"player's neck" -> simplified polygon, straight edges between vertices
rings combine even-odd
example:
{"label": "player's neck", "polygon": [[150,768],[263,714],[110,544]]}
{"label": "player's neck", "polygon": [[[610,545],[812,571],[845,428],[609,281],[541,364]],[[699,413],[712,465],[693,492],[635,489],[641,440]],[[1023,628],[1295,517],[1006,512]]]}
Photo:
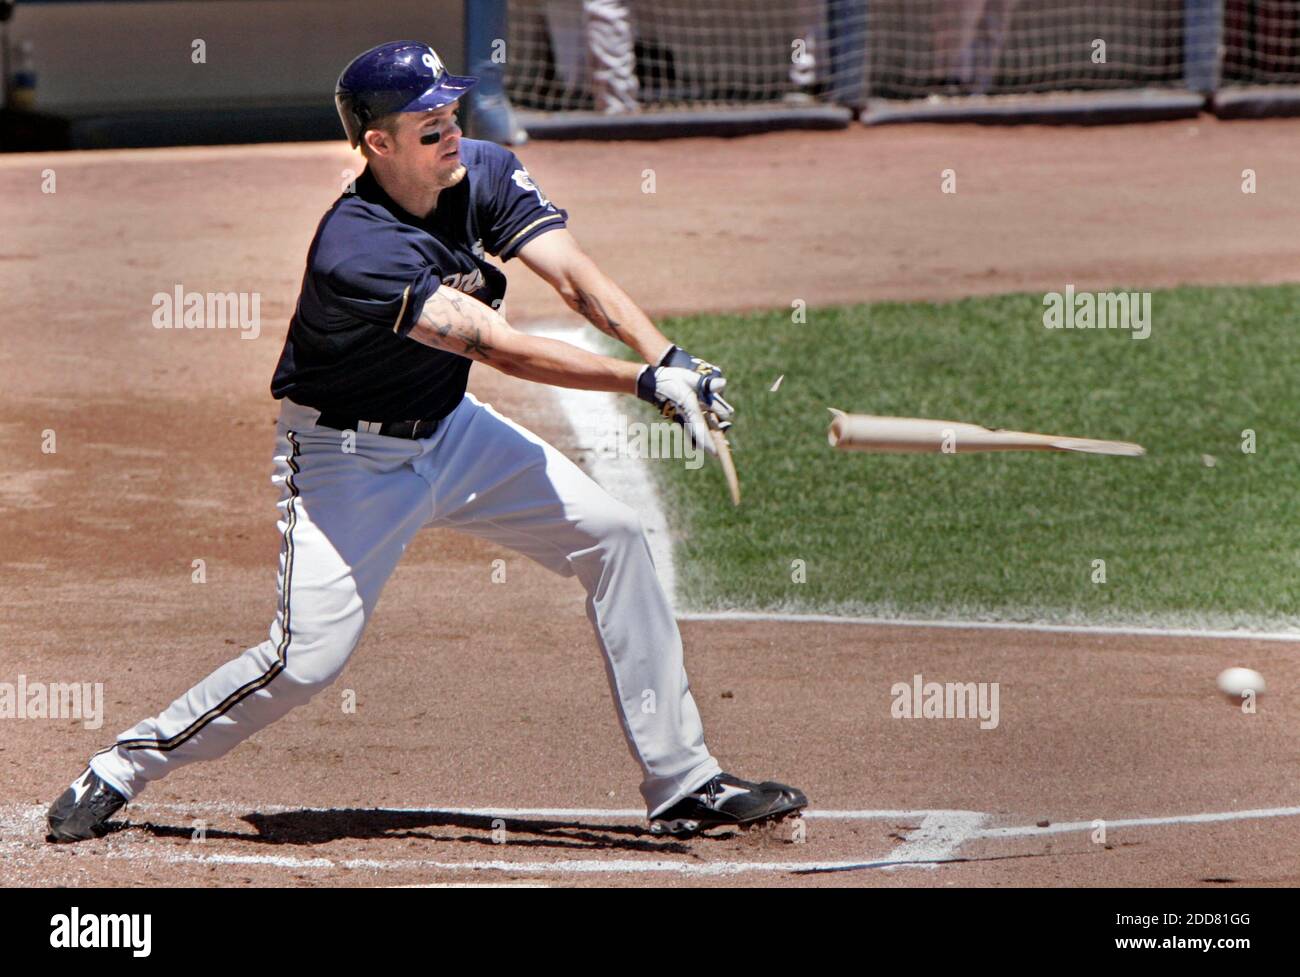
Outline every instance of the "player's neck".
{"label": "player's neck", "polygon": [[372,161],[373,175],[380,186],[396,204],[411,214],[422,219],[429,216],[435,209],[441,192],[458,183],[465,175],[465,168],[461,166],[448,182],[443,184],[430,184],[423,176],[414,178],[381,167],[376,169]]}
{"label": "player's neck", "polygon": [[377,166],[372,161],[370,165],[377,183],[397,205],[415,217],[422,218],[427,216],[435,209],[442,187],[432,186],[427,182],[411,179],[403,179],[399,173]]}

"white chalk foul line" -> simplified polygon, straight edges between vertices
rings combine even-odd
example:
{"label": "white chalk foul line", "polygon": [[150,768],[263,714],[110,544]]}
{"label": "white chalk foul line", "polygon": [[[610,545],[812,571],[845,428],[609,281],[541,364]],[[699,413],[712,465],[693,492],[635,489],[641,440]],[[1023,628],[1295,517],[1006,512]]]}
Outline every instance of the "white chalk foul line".
{"label": "white chalk foul line", "polygon": [[1149,827],[1169,825],[1195,824],[1291,817],[1300,816],[1300,807],[1278,807],[1238,811],[1206,813],[1176,816],[1114,819],[1099,818],[1094,821],[1066,822],[1041,826],[1017,826],[986,828],[972,832],[969,838],[1005,838],[1094,831],[1100,822],[1109,830],[1128,827]]}
{"label": "white chalk foul line", "polygon": [[919,628],[978,630],[1007,630],[1050,633],[1255,640],[1263,641],[1300,642],[1300,632],[1271,632],[1240,630],[1208,630],[1090,625],[1060,625],[1026,622],[1005,622],[859,617],[818,614],[724,611],[717,612],[683,613],[676,615],[680,621],[729,622],[819,623]]}

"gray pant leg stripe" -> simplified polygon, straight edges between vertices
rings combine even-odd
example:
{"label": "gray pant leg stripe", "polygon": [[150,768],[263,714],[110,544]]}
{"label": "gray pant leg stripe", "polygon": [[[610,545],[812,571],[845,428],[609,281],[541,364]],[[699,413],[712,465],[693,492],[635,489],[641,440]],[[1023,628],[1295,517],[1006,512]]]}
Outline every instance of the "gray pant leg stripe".
{"label": "gray pant leg stripe", "polygon": [[296,462],[300,449],[294,432],[288,431],[287,437],[293,449],[287,461],[291,471],[286,480],[291,493],[288,503],[289,514],[284,537],[286,557],[284,592],[282,604],[283,634],[277,650],[277,660],[265,673],[236,690],[220,703],[198,718],[184,730],[164,740],[152,739],[139,739],[119,741],[95,754],[105,753],[119,747],[130,750],[148,749],[166,752],[177,748],[194,736],[206,725],[227,712],[242,700],[270,683],[287,666],[287,656],[291,639],[290,598],[293,565],[295,557],[292,532],[297,522],[297,510],[294,503],[300,496],[292,476],[301,472]]}

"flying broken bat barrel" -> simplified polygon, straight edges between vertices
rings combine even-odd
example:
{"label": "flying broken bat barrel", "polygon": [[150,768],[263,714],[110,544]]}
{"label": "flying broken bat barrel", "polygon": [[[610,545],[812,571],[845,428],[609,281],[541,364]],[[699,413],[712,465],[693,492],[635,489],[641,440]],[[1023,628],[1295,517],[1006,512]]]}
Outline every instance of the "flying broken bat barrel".
{"label": "flying broken bat barrel", "polygon": [[851,414],[831,409],[833,416],[828,434],[830,446],[843,450],[886,453],[961,453],[1007,451],[1058,451],[1121,456],[1142,456],[1146,451],[1140,444],[1058,435],[993,429],[971,423],[947,420]]}

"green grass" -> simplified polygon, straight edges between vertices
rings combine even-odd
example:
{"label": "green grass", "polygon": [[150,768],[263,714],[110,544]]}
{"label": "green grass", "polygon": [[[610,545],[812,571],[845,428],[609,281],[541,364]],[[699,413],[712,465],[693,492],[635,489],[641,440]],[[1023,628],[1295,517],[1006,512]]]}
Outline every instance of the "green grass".
{"label": "green grass", "polygon": [[[736,609],[1207,626],[1296,626],[1300,611],[1300,287],[1184,288],[1154,293],[1151,336],[1139,341],[1123,330],[1049,331],[1042,324],[1042,295],[1015,295],[942,304],[896,303],[808,310],[806,325],[792,323],[790,312],[681,318],[661,323],[664,332],[693,353],[723,364],[738,414],[733,440],[745,500],[733,509],[716,464],[691,472],[678,462],[651,462],[677,531],[678,603],[690,610]],[[1137,441],[1149,449],[1142,459],[1057,454],[875,455],[835,452],[825,441],[831,406],[854,412],[967,420],[998,427]],[[1106,583],[1092,582],[1092,560],[1106,560]],[[1256,431],[1257,451],[1242,453],[1244,429]],[[806,561],[806,583],[791,580],[794,560]],[[778,393],[768,387],[784,373]]]}

